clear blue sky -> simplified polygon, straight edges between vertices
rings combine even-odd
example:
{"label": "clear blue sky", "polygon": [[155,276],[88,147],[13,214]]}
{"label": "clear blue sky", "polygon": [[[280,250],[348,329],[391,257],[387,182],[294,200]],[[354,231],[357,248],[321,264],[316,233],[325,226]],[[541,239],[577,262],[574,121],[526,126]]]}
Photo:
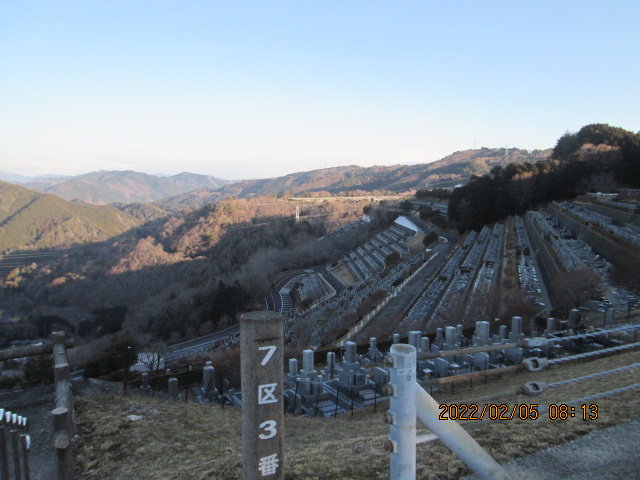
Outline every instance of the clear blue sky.
{"label": "clear blue sky", "polygon": [[200,172],[226,178],[267,177],[328,166],[431,162],[458,150],[486,147],[550,148],[565,131],[573,132],[590,123],[606,123],[634,131],[640,130],[640,3],[636,0],[473,1],[443,0],[403,1],[216,1],[108,0],[48,1],[0,0],[0,170],[27,175],[131,169],[151,173]]}

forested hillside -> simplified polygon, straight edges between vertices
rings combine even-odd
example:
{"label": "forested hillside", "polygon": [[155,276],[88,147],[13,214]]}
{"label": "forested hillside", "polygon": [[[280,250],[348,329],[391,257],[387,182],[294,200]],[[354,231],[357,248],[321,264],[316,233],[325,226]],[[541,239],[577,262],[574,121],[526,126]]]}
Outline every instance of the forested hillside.
{"label": "forested hillside", "polygon": [[19,186],[0,181],[0,251],[19,249],[33,249],[68,246],[72,245],[105,240],[143,222],[165,216],[166,212],[152,206],[132,205],[119,209],[112,206],[96,206],[70,202],[53,195],[42,194]]}
{"label": "forested hillside", "polygon": [[230,199],[187,213],[170,217],[161,223],[134,228],[102,243],[71,249],[53,265],[33,265],[15,271],[6,278],[0,293],[0,310],[23,317],[24,321],[15,325],[12,334],[16,336],[46,335],[52,328],[63,328],[83,341],[126,328],[145,338],[156,338],[166,341],[208,333],[235,321],[235,315],[242,311],[263,307],[263,297],[270,290],[274,277],[283,270],[319,265],[335,260],[392,219],[383,208],[370,210],[373,221],[348,234],[317,242],[319,237],[349,221],[360,217],[367,202],[327,202],[316,205],[300,205],[300,222],[295,221],[296,204],[282,199],[261,197],[253,199]]}
{"label": "forested hillside", "polygon": [[611,192],[620,187],[640,188],[640,135],[619,128],[601,124],[584,126],[577,134],[567,134],[560,138],[549,160],[535,163],[523,162],[494,167],[488,174],[474,175],[465,186],[454,190],[450,200],[448,215],[451,220],[458,222],[461,230],[476,229],[511,215],[520,214],[547,201],[571,198],[589,192]]}

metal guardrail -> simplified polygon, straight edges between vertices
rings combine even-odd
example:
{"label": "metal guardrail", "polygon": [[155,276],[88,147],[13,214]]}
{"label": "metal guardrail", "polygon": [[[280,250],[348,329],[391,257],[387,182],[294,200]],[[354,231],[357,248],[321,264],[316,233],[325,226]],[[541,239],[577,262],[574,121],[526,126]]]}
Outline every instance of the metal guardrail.
{"label": "metal guardrail", "polygon": [[416,475],[416,445],[418,441],[416,434],[416,417],[420,419],[439,439],[482,479],[491,480],[510,480],[511,476],[454,420],[441,421],[439,417],[440,409],[437,403],[416,381],[416,349],[412,345],[396,344],[391,347],[391,355],[393,359],[393,365],[390,370],[391,405],[387,417],[390,421],[390,438],[386,449],[390,451],[390,480],[414,480]]}

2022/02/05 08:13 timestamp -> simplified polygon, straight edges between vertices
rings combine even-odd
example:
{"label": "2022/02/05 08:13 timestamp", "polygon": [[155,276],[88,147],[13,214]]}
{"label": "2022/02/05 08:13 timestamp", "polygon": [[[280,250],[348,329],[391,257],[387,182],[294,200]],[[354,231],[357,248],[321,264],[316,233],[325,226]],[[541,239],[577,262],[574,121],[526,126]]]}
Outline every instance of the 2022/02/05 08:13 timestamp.
{"label": "2022/02/05 08:13 timestamp", "polygon": [[577,406],[565,404],[550,404],[548,413],[551,420],[565,420],[571,418],[580,418],[584,420],[597,420],[599,415],[598,410],[598,405],[594,404],[582,404]]}
{"label": "2022/02/05 08:13 timestamp", "polygon": [[546,407],[536,404],[517,404],[513,405],[505,404],[439,404],[440,413],[439,420],[481,420],[485,419],[494,420],[535,420],[540,418],[540,413],[546,408],[549,420],[567,420],[571,418],[576,418],[584,420],[598,420],[598,404],[583,404],[574,406],[569,404],[551,404]]}

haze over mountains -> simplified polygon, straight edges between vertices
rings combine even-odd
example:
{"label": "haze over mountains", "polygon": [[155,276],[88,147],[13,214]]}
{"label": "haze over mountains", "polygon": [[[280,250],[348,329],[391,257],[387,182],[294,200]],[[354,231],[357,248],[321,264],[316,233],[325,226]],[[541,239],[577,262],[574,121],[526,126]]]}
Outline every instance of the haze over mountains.
{"label": "haze over mountains", "polygon": [[164,177],[133,171],[103,171],[68,177],[45,176],[34,179],[7,174],[0,174],[0,179],[20,184],[27,188],[45,193],[53,194],[70,201],[80,200],[89,204],[101,205],[113,203],[156,202],[163,208],[170,210],[186,206],[196,207],[232,196],[243,198],[266,195],[301,194],[317,195],[321,192],[334,195],[357,191],[365,192],[380,191],[400,193],[421,188],[449,187],[467,180],[473,174],[480,175],[487,173],[495,166],[513,162],[535,162],[547,159],[551,150],[529,152],[518,149],[482,149],[457,152],[438,161],[426,164],[365,167],[347,166],[293,173],[282,177],[236,181],[225,180],[215,177],[185,172],[174,176]]}
{"label": "haze over mountains", "polygon": [[40,178],[24,183],[25,187],[35,190],[56,195],[67,200],[81,200],[88,203],[99,205],[120,202],[125,203],[144,202],[149,203],[167,197],[176,195],[200,188],[210,188],[217,189],[230,181],[204,175],[193,174],[186,172],[172,176],[164,177],[133,171],[99,171],[77,176],[67,177]]}

